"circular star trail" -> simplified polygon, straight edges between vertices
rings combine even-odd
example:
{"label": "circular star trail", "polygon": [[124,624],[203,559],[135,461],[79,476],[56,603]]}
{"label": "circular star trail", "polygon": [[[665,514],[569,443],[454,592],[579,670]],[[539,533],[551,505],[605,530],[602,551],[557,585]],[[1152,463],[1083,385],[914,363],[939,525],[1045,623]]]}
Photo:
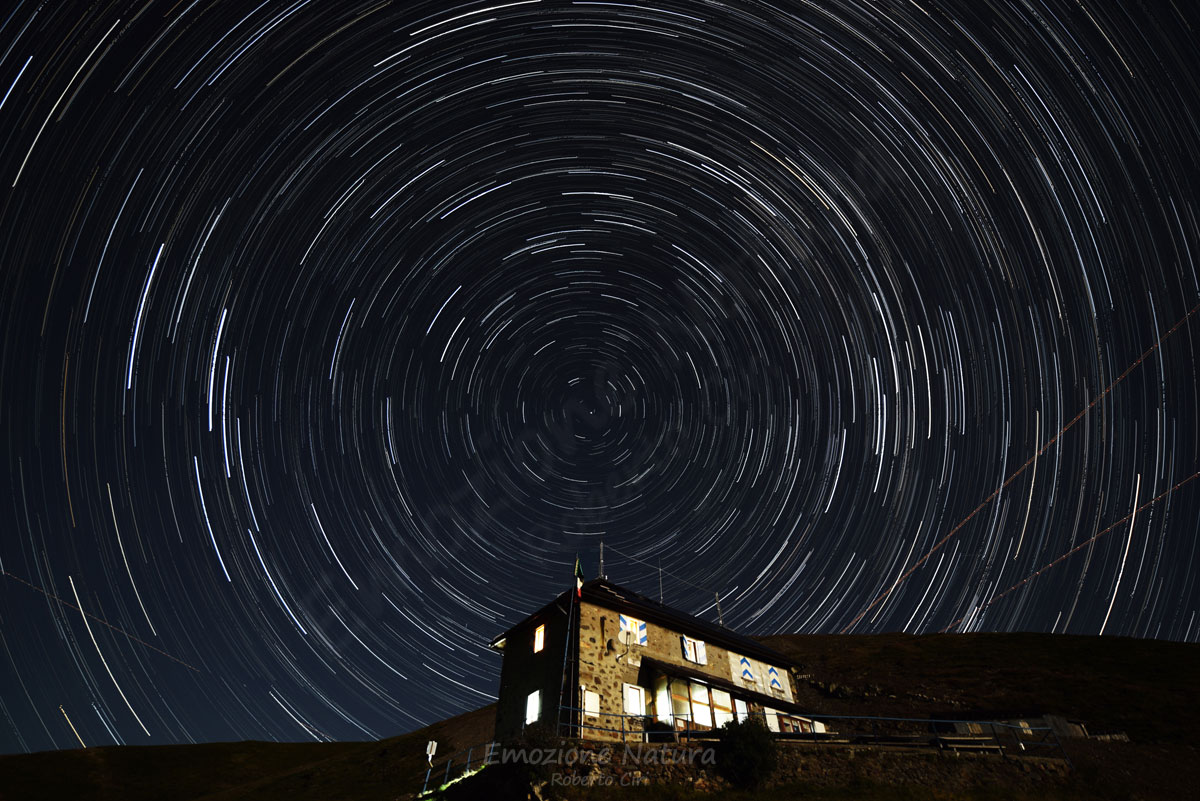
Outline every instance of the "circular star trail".
{"label": "circular star trail", "polygon": [[16,751],[103,744],[384,737],[490,701],[499,670],[487,640],[570,584],[576,553],[591,577],[602,540],[610,579],[653,595],[661,563],[666,602],[707,616],[718,590],[726,623],[746,632],[1030,630],[1197,640],[1197,398],[1198,109],[1196,16],[1186,5],[1085,2],[631,2],[196,3],[18,4],[0,24],[0,416],[3,459],[0,555],[0,750]]}

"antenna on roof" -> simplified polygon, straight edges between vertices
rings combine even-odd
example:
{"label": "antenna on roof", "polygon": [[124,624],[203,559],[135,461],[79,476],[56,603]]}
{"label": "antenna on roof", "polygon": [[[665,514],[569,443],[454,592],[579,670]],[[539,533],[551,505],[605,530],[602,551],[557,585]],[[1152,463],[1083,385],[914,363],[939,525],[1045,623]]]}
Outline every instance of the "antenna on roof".
{"label": "antenna on roof", "polygon": [[[673,578],[707,593],[711,591],[714,593],[715,604],[719,623],[722,627],[724,626],[722,610],[721,611],[719,593],[708,588],[703,587],[674,574],[671,574]],[[662,573],[671,571],[664,571],[662,567],[661,556],[658,559],[657,568],[659,572],[660,596],[660,603],[663,602],[663,586]],[[621,556],[652,568],[656,566],[655,565],[638,558],[629,555],[612,548]],[[601,542],[601,571],[603,572],[602,564],[603,544]],[[712,607],[704,607],[706,611]]]}
{"label": "antenna on roof", "polygon": [[604,570],[604,544],[602,540],[600,543],[599,558],[599,578],[607,579]]}

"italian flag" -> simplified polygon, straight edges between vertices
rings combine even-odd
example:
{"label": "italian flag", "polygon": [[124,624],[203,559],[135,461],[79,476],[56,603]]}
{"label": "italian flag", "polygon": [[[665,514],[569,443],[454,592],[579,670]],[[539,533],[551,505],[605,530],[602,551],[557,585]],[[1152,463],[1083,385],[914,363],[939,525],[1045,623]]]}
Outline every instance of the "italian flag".
{"label": "italian flag", "polygon": [[582,593],[582,586],[584,582],[584,576],[578,555],[575,564],[574,573],[576,581],[576,588],[577,598],[581,599]]}

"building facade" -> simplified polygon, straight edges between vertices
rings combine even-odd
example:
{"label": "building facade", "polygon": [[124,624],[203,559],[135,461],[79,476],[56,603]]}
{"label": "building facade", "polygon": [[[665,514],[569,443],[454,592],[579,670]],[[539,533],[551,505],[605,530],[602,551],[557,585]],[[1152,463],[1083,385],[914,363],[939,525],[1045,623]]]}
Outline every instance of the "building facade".
{"label": "building facade", "polygon": [[491,647],[503,654],[496,726],[497,739],[509,739],[533,723],[551,726],[563,735],[596,740],[672,740],[681,736],[703,736],[730,720],[759,715],[771,730],[781,733],[823,731],[823,725],[800,713],[794,702],[794,688],[789,659],[754,640],[669,607],[602,579],[585,582],[579,592],[566,592],[492,641]]}

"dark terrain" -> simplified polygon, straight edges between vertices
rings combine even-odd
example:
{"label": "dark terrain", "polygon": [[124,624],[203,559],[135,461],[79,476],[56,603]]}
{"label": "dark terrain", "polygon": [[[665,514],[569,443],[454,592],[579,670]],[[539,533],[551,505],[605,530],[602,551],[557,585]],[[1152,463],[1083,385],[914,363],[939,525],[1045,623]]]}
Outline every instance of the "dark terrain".
{"label": "dark terrain", "polygon": [[[1025,634],[887,636],[785,635],[759,638],[802,664],[798,702],[816,714],[954,718],[1022,718],[1049,713],[1086,722],[1089,733],[1126,733],[1130,741],[1064,740],[1073,767],[1065,783],[1030,791],[1025,784],[976,786],[922,787],[907,781],[903,755],[886,763],[899,766],[892,774],[846,752],[830,750],[828,758],[871,767],[838,784],[802,782],[757,793],[729,793],[726,797],[745,799],[899,799],[940,798],[1180,799],[1200,797],[1200,756],[1195,739],[1195,721],[1200,712],[1200,645],[1129,639]],[[437,739],[439,758],[491,738],[493,709],[489,706],[402,736],[366,743],[217,743],[193,746],[103,747],[0,757],[0,800],[67,799],[116,801],[252,799],[291,801],[379,800],[411,797],[425,778],[425,742]],[[697,799],[707,796],[688,787],[574,790],[574,798]]]}

